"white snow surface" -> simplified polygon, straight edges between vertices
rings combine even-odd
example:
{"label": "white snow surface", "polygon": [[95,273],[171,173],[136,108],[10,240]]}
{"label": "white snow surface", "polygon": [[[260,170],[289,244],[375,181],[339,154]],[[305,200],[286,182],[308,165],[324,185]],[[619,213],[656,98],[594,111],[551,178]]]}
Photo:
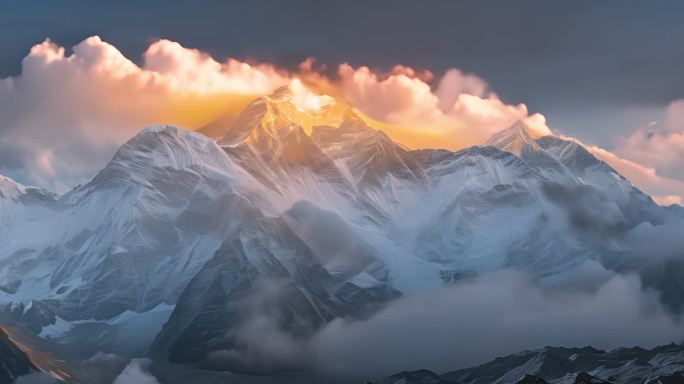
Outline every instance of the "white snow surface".
{"label": "white snow surface", "polygon": [[[519,123],[484,147],[473,147],[454,153],[446,151],[408,151],[347,112],[333,125],[303,127],[302,116],[280,116],[290,112],[288,95],[272,98],[261,98],[227,129],[227,137],[216,142],[198,133],[168,126],[147,127],[120,148],[108,165],[89,182],[58,198],[41,191],[42,199],[22,199],[30,190],[6,178],[0,177],[0,281],[16,285],[0,289],[0,306],[37,300],[53,300],[60,303],[56,322],[43,330],[42,336],[53,336],[81,321],[111,321],[173,305],[182,291],[224,240],[228,240],[245,219],[254,215],[280,217],[298,201],[305,201],[341,217],[387,270],[391,287],[402,292],[413,292],[444,284],[444,273],[463,271],[485,272],[506,268],[524,269],[539,277],[565,272],[595,256],[586,241],[570,229],[560,209],[547,198],[540,185],[551,181],[567,186],[590,185],[620,205],[636,199],[648,205],[650,200],[603,162],[575,164],[578,157],[585,155],[577,144],[560,140],[544,146],[527,134]],[[363,270],[349,280],[364,289],[379,282]]]}

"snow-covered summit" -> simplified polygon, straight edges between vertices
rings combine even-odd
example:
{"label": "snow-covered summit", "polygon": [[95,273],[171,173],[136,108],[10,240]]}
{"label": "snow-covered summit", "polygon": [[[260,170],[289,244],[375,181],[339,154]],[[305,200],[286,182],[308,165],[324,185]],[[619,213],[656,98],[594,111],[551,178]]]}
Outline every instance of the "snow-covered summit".
{"label": "snow-covered summit", "polygon": [[241,143],[250,138],[254,140],[278,140],[280,136],[285,136],[292,130],[298,127],[309,135],[315,126],[339,126],[345,119],[358,119],[349,106],[340,101],[336,100],[317,109],[303,110],[297,107],[295,97],[289,87],[280,87],[272,95],[259,97],[247,106],[226,128],[225,135],[218,141],[221,146],[233,146]]}
{"label": "snow-covered summit", "polygon": [[55,200],[56,195],[40,188],[24,185],[6,176],[0,175],[0,200],[16,200],[25,197],[30,196],[37,199],[48,200]]}
{"label": "snow-covered summit", "polygon": [[512,153],[521,156],[524,150],[529,149],[537,150],[540,149],[536,141],[538,139],[546,135],[540,133],[532,128],[523,120],[519,120],[510,127],[493,135],[493,136],[486,141],[484,145],[492,146]]}
{"label": "snow-covered summit", "polygon": [[172,126],[153,126],[145,128],[123,145],[116,153],[112,159],[100,173],[93,179],[92,183],[105,183],[109,184],[124,183],[143,183],[151,177],[155,169],[177,169],[214,170],[222,172],[231,167],[229,160],[221,148],[212,140],[201,134]]}
{"label": "snow-covered summit", "polygon": [[12,226],[38,214],[45,214],[55,203],[57,195],[40,188],[25,186],[8,177],[0,175],[0,232],[3,225]]}
{"label": "snow-covered summit", "polygon": [[25,193],[27,187],[17,182],[10,178],[0,175],[0,199],[13,199],[24,193]]}
{"label": "snow-covered summit", "polygon": [[[182,301],[195,304],[176,310],[158,346],[173,346],[181,351],[196,347],[199,339],[183,338],[183,332],[201,335],[202,348],[218,345],[233,325],[235,297],[248,293],[262,276],[276,276],[287,281],[291,299],[303,304],[315,297],[315,306],[303,305],[315,324],[337,316],[358,314],[398,292],[413,292],[452,283],[465,273],[478,273],[508,268],[524,270],[537,279],[573,272],[587,261],[604,262],[603,254],[614,255],[626,246],[616,239],[604,242],[566,219],[564,199],[577,191],[590,194],[630,227],[668,213],[577,144],[554,136],[539,136],[522,122],[492,137],[486,145],[453,152],[445,150],[409,150],[368,125],[342,102],[325,103],[313,109],[298,108],[291,89],[283,89],[254,101],[228,126],[219,142],[197,133],[170,126],[148,127],[124,144],[94,180],[53,201],[50,207],[27,214],[0,198],[0,213],[13,220],[0,221],[0,277],[0,304],[14,319],[38,329],[57,322],[73,324],[75,330],[81,322],[107,322],[124,313],[144,313]],[[30,190],[2,177],[0,190],[4,196],[22,196]],[[298,308],[289,308],[286,318],[299,316]],[[224,322],[212,322],[213,316],[225,316]]]}

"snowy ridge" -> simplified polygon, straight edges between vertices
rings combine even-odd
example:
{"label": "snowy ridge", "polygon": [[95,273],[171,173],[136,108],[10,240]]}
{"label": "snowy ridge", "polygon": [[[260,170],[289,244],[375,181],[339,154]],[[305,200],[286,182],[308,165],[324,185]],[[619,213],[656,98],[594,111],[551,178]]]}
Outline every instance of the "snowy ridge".
{"label": "snowy ridge", "polygon": [[[671,211],[653,204],[652,200],[577,144],[552,136],[539,137],[519,123],[493,137],[487,144],[458,151],[406,149],[370,127],[342,103],[332,103],[312,112],[296,109],[288,91],[284,89],[254,101],[232,123],[218,143],[198,133],[167,126],[148,127],[123,145],[104,169],[88,183],[58,198],[0,179],[0,192],[13,198],[0,200],[0,257],[0,311],[39,333],[69,339],[82,321],[115,326],[123,314],[134,314],[163,323],[158,308],[175,308],[154,346],[164,356],[195,347],[209,352],[235,324],[235,297],[251,292],[263,277],[279,277],[288,287],[284,307],[288,316],[302,316],[296,330],[307,330],[335,317],[358,316],[400,293],[415,292],[452,283],[459,274],[512,269],[527,271],[532,278],[545,279],[574,271],[588,260],[603,262],[602,255],[618,255],[628,246],[617,239],[605,240],[574,227],[563,205],[568,194],[582,193],[602,204],[621,229],[665,219],[681,222]],[[212,316],[222,316],[221,326],[210,326]],[[200,328],[201,337],[186,339]]]}
{"label": "snowy ridge", "polygon": [[14,199],[25,192],[27,187],[22,185],[7,177],[0,175],[0,198],[5,199]]}
{"label": "snowy ridge", "polygon": [[403,372],[379,381],[375,384],[412,384],[435,383],[490,384],[600,384],[623,383],[678,383],[684,381],[684,346],[673,344],[648,349],[636,348],[620,348],[610,351],[604,351],[590,347],[576,348],[548,347],[538,350],[526,351],[499,358],[478,366],[445,373],[440,375],[427,370]]}
{"label": "snowy ridge", "polygon": [[496,147],[502,150],[510,152],[520,157],[522,157],[524,151],[532,150],[535,151],[541,149],[535,140],[542,137],[527,126],[524,121],[518,121],[507,129],[493,135],[485,144],[486,145]]}

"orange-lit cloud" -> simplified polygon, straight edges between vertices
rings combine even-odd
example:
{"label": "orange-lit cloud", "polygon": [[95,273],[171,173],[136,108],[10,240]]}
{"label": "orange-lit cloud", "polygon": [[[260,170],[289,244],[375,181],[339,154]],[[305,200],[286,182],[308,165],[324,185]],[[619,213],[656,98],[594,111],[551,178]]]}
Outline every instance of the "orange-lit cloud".
{"label": "orange-lit cloud", "polygon": [[[453,68],[440,75],[399,65],[385,73],[363,66],[339,65],[333,78],[326,76],[326,68],[317,65],[313,59],[305,60],[294,73],[270,64],[252,64],[234,59],[219,61],[200,51],[186,48],[175,42],[162,40],[152,43],[143,54],[141,65],[134,63],[113,46],[95,36],[80,42],[68,56],[65,49],[47,40],[34,46],[23,61],[21,75],[0,80],[0,174],[5,174],[61,192],[85,181],[105,164],[118,146],[148,124],[173,124],[194,130],[216,120],[228,122],[256,96],[270,93],[280,86],[289,84],[297,110],[315,110],[341,99],[353,108],[370,124],[410,148],[435,147],[457,149],[484,142],[492,134],[508,127],[518,120],[523,120],[540,135],[551,133],[543,115],[530,114],[525,104],[508,104],[499,99],[484,80]],[[659,197],[661,202],[679,202],[684,196],[684,183],[660,176],[662,164],[680,164],[684,139],[684,102],[671,105],[667,131],[638,140],[645,132],[638,132],[622,141],[620,157],[601,148],[587,147],[598,157],[606,161],[644,190]],[[213,124],[211,135],[221,136],[226,124]]]}
{"label": "orange-lit cloud", "polygon": [[91,37],[76,45],[70,55],[65,55],[65,49],[47,40],[33,47],[22,63],[21,75],[0,80],[0,172],[16,177],[23,175],[23,180],[62,192],[84,181],[105,164],[118,146],[146,125],[166,123],[196,128],[228,113],[236,113],[257,95],[270,92],[289,81],[289,76],[268,65],[252,65],[234,60],[221,63],[198,51],[184,48],[176,43],[164,40],[153,43],[143,55],[143,66],[138,66],[124,56],[113,46],[102,41],[97,37]]}

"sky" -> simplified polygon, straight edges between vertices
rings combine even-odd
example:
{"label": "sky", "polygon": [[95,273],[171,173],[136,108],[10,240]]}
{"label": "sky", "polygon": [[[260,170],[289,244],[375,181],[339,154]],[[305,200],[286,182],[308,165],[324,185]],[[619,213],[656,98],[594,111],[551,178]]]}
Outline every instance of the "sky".
{"label": "sky", "polygon": [[[128,1],[106,2],[28,1],[0,3],[0,81],[0,102],[0,134],[0,173],[62,193],[88,178],[139,125],[167,121],[196,127],[223,109],[240,107],[247,95],[262,94],[298,76],[335,89],[349,103],[382,124],[429,126],[425,146],[435,146],[436,141],[452,140],[451,149],[475,143],[514,117],[544,115],[544,125],[557,133],[578,139],[607,161],[636,184],[664,202],[681,202],[684,197],[684,104],[677,101],[684,98],[684,47],[679,40],[684,34],[684,3],[677,1],[648,2],[626,1],[579,1],[567,2],[529,1],[361,1],[339,2],[313,1]],[[64,48],[64,58],[77,56],[71,66],[92,64],[105,51],[83,49],[80,55],[71,56],[75,47],[94,36],[117,51],[108,57],[121,56],[139,69],[165,77],[154,91],[144,88],[145,101],[135,100],[139,107],[126,105],[128,85],[109,79],[103,83],[85,75],[81,85],[58,70],[45,71],[46,52],[32,52],[45,60],[31,61],[31,48],[49,39],[51,45]],[[183,74],[163,63],[169,50],[158,50],[156,63],[150,50],[161,39],[198,52],[221,65],[233,58],[234,66],[217,70],[224,76],[252,76],[241,85],[207,76],[198,83],[226,85],[224,89],[190,87],[199,80],[187,73],[195,68],[187,65]],[[453,104],[461,93],[485,100],[488,110],[507,116],[496,123],[482,120],[484,104],[478,106],[479,121],[472,122],[473,106],[478,99],[463,100],[454,108]],[[436,131],[460,125],[490,127],[479,133],[453,134]],[[412,89],[410,100],[390,100],[399,90]],[[110,92],[121,97],[120,103],[112,96],[108,109],[99,106]],[[257,69],[250,75],[240,70],[240,63]],[[55,142],[67,133],[76,138],[68,143]],[[162,105],[185,116],[171,118]],[[206,99],[206,93],[223,94],[224,99]],[[316,59],[305,71],[301,64],[308,58]],[[228,105],[225,94],[241,101]],[[51,113],[24,118],[38,110]],[[136,70],[122,69],[128,78]],[[122,70],[111,66],[99,72]],[[388,101],[383,106],[376,99],[385,97]],[[77,127],[59,129],[42,125]],[[77,158],[73,153],[87,146]],[[70,88],[77,96],[65,96]]]}

